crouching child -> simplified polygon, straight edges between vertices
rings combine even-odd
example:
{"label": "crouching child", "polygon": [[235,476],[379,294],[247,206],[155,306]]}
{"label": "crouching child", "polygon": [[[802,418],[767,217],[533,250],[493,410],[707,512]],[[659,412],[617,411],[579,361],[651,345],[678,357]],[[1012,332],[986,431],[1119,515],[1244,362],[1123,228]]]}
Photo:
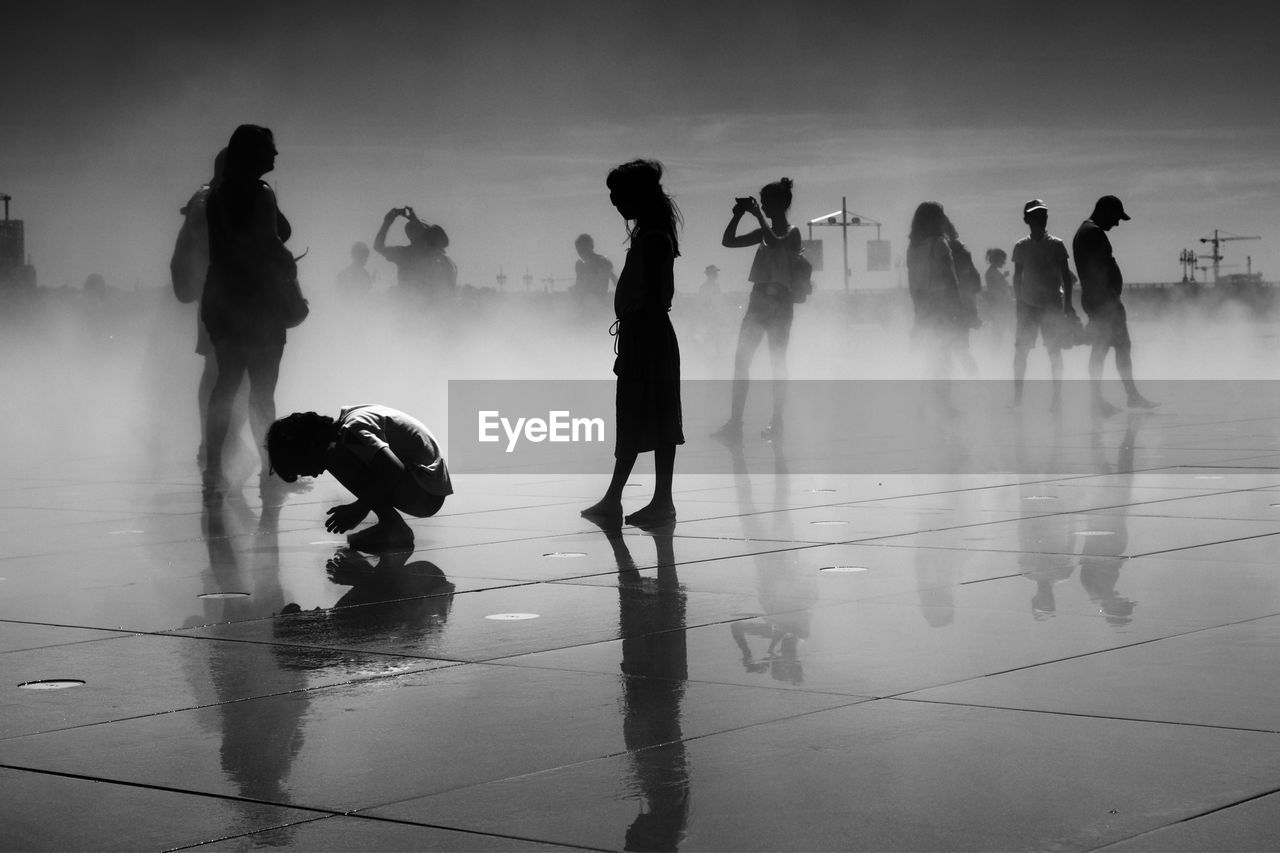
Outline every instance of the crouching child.
{"label": "crouching child", "polygon": [[328,509],[325,527],[331,533],[345,533],[357,527],[371,511],[378,520],[371,526],[347,537],[352,548],[373,552],[412,549],[414,534],[400,513],[422,518],[435,515],[453,490],[449,473],[435,437],[421,422],[399,410],[371,403],[343,408],[336,419],[313,412],[295,413],[274,422],[268,431],[267,445],[272,471],[288,483],[302,476],[316,477],[328,470],[357,500]]}

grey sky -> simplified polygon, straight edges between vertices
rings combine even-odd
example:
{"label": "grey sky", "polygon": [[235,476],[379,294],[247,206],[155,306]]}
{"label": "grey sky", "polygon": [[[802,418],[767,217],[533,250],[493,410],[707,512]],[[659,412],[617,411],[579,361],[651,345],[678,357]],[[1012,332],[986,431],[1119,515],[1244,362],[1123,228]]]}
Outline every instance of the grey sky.
{"label": "grey sky", "polygon": [[[1266,238],[1228,249],[1228,258],[1280,276],[1280,235],[1274,230],[1280,186],[1280,122],[1271,106],[1280,86],[1271,43],[1280,15],[1271,3],[640,3],[600,2],[226,3],[213,6],[127,2],[6,7],[5,67],[22,73],[0,93],[0,191],[11,192],[44,284],[79,283],[94,270],[121,286],[162,283],[179,207],[210,170],[210,160],[238,122],[257,122],[275,129],[281,154],[274,180],[318,286],[327,284],[355,238],[369,241],[385,208],[407,203],[448,228],[462,281],[488,286],[496,272],[568,275],[576,233],[592,230],[604,252],[621,261],[621,228],[602,188],[608,166],[638,154],[662,159],[688,220],[681,281],[691,287],[706,262],[721,265],[730,284],[749,262],[717,245],[731,199],[785,173],[797,180],[796,221],[827,212],[846,194],[853,209],[882,220],[898,254],[914,204],[929,197],[942,201],[974,248],[1011,244],[1021,235],[1020,204],[1034,194],[1050,203],[1052,230],[1067,238],[1099,193],[1116,192],[1135,216],[1113,236],[1129,279],[1175,279],[1178,251],[1216,227]],[[860,284],[886,284],[892,277],[863,275]]]}

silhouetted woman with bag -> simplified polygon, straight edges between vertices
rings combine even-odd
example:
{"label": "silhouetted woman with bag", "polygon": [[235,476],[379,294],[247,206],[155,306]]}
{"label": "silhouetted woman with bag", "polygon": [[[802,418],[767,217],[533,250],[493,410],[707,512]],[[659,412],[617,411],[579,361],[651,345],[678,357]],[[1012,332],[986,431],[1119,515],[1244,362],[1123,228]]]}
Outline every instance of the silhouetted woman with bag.
{"label": "silhouetted woman with bag", "polygon": [[290,283],[296,292],[296,262],[284,244],[292,232],[289,223],[279,211],[273,190],[260,178],[274,168],[277,152],[270,129],[244,124],[235,130],[228,145],[223,181],[211,191],[207,204],[210,266],[201,304],[201,317],[212,342],[217,363],[217,379],[210,395],[206,427],[205,489],[218,490],[227,485],[222,462],[232,404],[243,379],[249,377],[249,423],[262,457],[261,481],[265,486],[270,470],[265,448],[267,432],[275,418],[274,394],[286,336],[286,329],[300,321],[286,296]]}

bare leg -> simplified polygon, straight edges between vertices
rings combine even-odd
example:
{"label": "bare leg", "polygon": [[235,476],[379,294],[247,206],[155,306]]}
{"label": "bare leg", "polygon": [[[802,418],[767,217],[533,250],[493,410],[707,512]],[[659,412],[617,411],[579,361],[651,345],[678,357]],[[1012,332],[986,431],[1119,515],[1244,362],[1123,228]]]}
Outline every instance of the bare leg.
{"label": "bare leg", "polygon": [[786,407],[787,385],[789,376],[787,361],[787,344],[785,340],[775,341],[771,335],[770,340],[770,351],[772,371],[773,410],[771,422],[767,431],[767,435],[780,435],[783,429],[784,416]]}
{"label": "bare leg", "polygon": [[1116,365],[1127,394],[1127,403],[1130,408],[1152,409],[1159,405],[1149,400],[1139,393],[1134,380],[1130,345],[1116,346]]}
{"label": "bare leg", "polygon": [[1053,347],[1049,352],[1049,356],[1053,386],[1052,399],[1050,411],[1055,413],[1061,411],[1061,398],[1063,371],[1063,362],[1061,350]]}
{"label": "bare leg", "polygon": [[276,416],[274,397],[283,350],[282,346],[255,348],[251,352],[247,366],[250,384],[249,397],[249,421],[251,430],[261,458],[261,474],[265,477],[271,468],[266,450],[266,435]]}
{"label": "bare leg", "polygon": [[[419,517],[434,515],[443,505],[443,497],[426,494],[406,471],[389,465],[382,469],[377,468],[385,461],[376,456],[372,466],[362,462],[348,450],[338,447],[326,459],[326,469],[376,516],[377,522],[371,527],[348,536],[348,543],[355,548],[368,551],[411,549],[415,540],[412,530],[402,517],[400,511]],[[393,483],[395,487],[387,489],[378,484]]]}
{"label": "bare leg", "polygon": [[1101,378],[1107,352],[1110,347],[1109,343],[1102,342],[1093,344],[1090,356],[1089,369],[1092,397],[1092,406],[1095,414],[1108,417],[1116,413],[1118,409],[1103,398],[1101,387]]}
{"label": "bare leg", "polygon": [[215,356],[217,364],[216,378],[211,389],[205,427],[206,449],[205,483],[210,486],[220,485],[224,482],[223,453],[229,428],[233,402],[247,367],[243,348],[228,342],[215,343]]}
{"label": "bare leg", "polygon": [[206,457],[206,438],[209,408],[209,402],[217,375],[217,369],[216,354],[208,353],[203,356],[204,360],[203,368],[197,391],[197,400],[199,416],[201,427],[201,440],[197,456],[198,464],[204,464]]}
{"label": "bare leg", "polygon": [[655,462],[656,480],[654,496],[648,505],[626,517],[626,523],[642,527],[672,522],[675,518],[675,510],[672,493],[674,463],[676,452],[676,445],[666,445],[655,450]]}
{"label": "bare leg", "polygon": [[1013,404],[1016,408],[1021,404],[1029,351],[1029,347],[1019,345],[1015,345],[1013,366],[1014,378],[1014,397]]}
{"label": "bare leg", "polygon": [[612,522],[620,522],[622,518],[622,492],[630,475],[637,457],[635,453],[616,455],[612,478],[604,496],[599,502],[581,511],[581,516],[595,521]]}
{"label": "bare leg", "polygon": [[749,385],[749,375],[750,365],[765,333],[764,326],[749,312],[744,318],[740,330],[735,357],[730,419],[713,436],[729,439],[740,439],[743,416]]}

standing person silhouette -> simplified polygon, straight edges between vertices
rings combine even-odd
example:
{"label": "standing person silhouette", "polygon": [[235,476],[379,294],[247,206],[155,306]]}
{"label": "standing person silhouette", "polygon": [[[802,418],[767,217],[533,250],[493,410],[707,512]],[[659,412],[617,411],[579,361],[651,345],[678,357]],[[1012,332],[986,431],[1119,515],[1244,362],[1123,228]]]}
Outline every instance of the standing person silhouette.
{"label": "standing person silhouette", "polygon": [[[452,296],[456,288],[457,267],[445,253],[450,238],[440,225],[426,223],[419,219],[411,206],[388,210],[375,237],[373,249],[397,267],[397,295],[400,299],[426,303]],[[409,244],[401,246],[386,246],[386,237],[391,224],[401,215],[407,220],[404,228]]]}
{"label": "standing person silhouette", "polygon": [[201,302],[201,318],[210,336],[217,363],[217,376],[210,394],[206,427],[206,463],[204,475],[206,489],[217,491],[226,486],[223,457],[234,398],[245,376],[249,379],[249,422],[261,455],[261,485],[267,486],[270,468],[265,447],[267,431],[275,418],[274,394],[286,337],[287,321],[275,305],[273,282],[282,274],[296,271],[296,262],[284,244],[291,235],[291,226],[278,209],[274,191],[260,178],[274,169],[277,152],[271,130],[255,125],[240,125],[228,142],[224,178],[209,194],[206,207],[209,231],[209,271]]}
{"label": "standing person silhouette", "polygon": [[1127,394],[1128,408],[1151,409],[1157,405],[1139,394],[1134,380],[1131,355],[1131,342],[1125,309],[1120,298],[1123,285],[1123,279],[1106,232],[1130,218],[1125,212],[1120,199],[1113,195],[1105,195],[1099,198],[1090,217],[1081,224],[1073,240],[1073,251],[1081,288],[1081,304],[1089,319],[1087,335],[1092,345],[1089,365],[1093,412],[1101,416],[1110,416],[1119,410],[1103,398],[1101,386],[1101,376],[1108,350],[1114,347],[1116,366]]}
{"label": "standing person silhouette", "polygon": [[1003,269],[1008,260],[1008,255],[1002,248],[989,248],[984,255],[988,265],[984,275],[985,288],[983,294],[986,320],[991,329],[996,343],[1003,343],[1009,325],[1014,303],[1014,296],[1009,280]]}
{"label": "standing person silhouette", "polygon": [[[196,191],[180,211],[184,218],[170,262],[171,276],[175,294],[180,301],[185,303],[200,302],[210,266],[207,212],[207,202],[212,189],[221,182],[225,169],[226,151],[225,147],[215,156],[213,178]],[[201,433],[201,439],[197,454],[197,463],[203,466],[206,460],[205,433],[210,395],[217,375],[217,365],[212,343],[197,310],[195,352],[205,360],[197,391],[197,402]]]}
{"label": "standing person silhouette", "polygon": [[[787,373],[786,354],[794,312],[794,305],[790,282],[790,257],[802,250],[801,231],[788,222],[787,215],[793,196],[791,179],[784,177],[761,188],[759,201],[752,197],[736,198],[721,244],[728,248],[757,247],[748,278],[753,284],[746,313],[741,324],[735,358],[730,419],[712,436],[732,443],[741,441],[743,415],[748,392],[750,365],[762,339],[767,335],[773,375],[773,411],[771,423],[762,434],[766,438],[782,434]],[[743,235],[736,234],[740,221],[747,213],[755,218],[760,226]]]}
{"label": "standing person silhouette", "polygon": [[970,331],[981,326],[977,305],[977,298],[982,288],[982,278],[975,265],[971,254],[959,237],[955,227],[948,217],[946,235],[951,251],[960,302],[960,313],[957,324],[955,354],[968,376],[976,376],[978,368],[970,348]]}
{"label": "standing person silhouette", "polygon": [[595,251],[594,240],[589,234],[584,233],[579,235],[575,241],[575,248],[579,258],[575,265],[575,283],[572,289],[578,299],[586,303],[605,305],[611,281],[616,286],[618,280],[613,270],[613,264],[605,257]]}
{"label": "standing person silhouette", "polygon": [[915,323],[912,335],[924,349],[928,367],[933,378],[950,378],[952,360],[967,328],[963,320],[963,311],[949,235],[956,232],[940,203],[928,201],[920,204],[913,215],[907,253],[908,283],[914,309]]}
{"label": "standing person silhouette", "polygon": [[336,278],[336,287],[340,295],[345,298],[363,298],[369,296],[372,291],[373,283],[373,278],[366,266],[370,253],[370,249],[364,242],[358,241],[352,245],[350,252],[351,264],[340,271]]}
{"label": "standing person silhouette", "polygon": [[628,224],[629,248],[615,292],[616,357],[614,370],[617,377],[615,466],[604,498],[580,514],[596,522],[615,523],[622,515],[621,495],[639,452],[655,452],[656,485],[651,503],[624,519],[629,524],[645,528],[672,522],[677,515],[671,493],[676,446],[684,443],[680,395],[680,357],[678,343],[669,315],[674,293],[674,260],[679,254],[677,228],[682,221],[680,211],[661,184],[663,167],[655,160],[634,160],[615,167],[606,178],[611,202]]}
{"label": "standing person silhouette", "polygon": [[1014,409],[1021,405],[1028,357],[1038,337],[1043,337],[1050,363],[1053,386],[1050,412],[1060,411],[1063,367],[1062,351],[1066,338],[1066,329],[1076,320],[1072,300],[1073,283],[1065,243],[1047,232],[1048,208],[1041,199],[1033,199],[1024,205],[1023,221],[1028,225],[1030,234],[1016,243],[1013,249],[1013,285],[1016,302],[1016,326],[1014,350]]}

